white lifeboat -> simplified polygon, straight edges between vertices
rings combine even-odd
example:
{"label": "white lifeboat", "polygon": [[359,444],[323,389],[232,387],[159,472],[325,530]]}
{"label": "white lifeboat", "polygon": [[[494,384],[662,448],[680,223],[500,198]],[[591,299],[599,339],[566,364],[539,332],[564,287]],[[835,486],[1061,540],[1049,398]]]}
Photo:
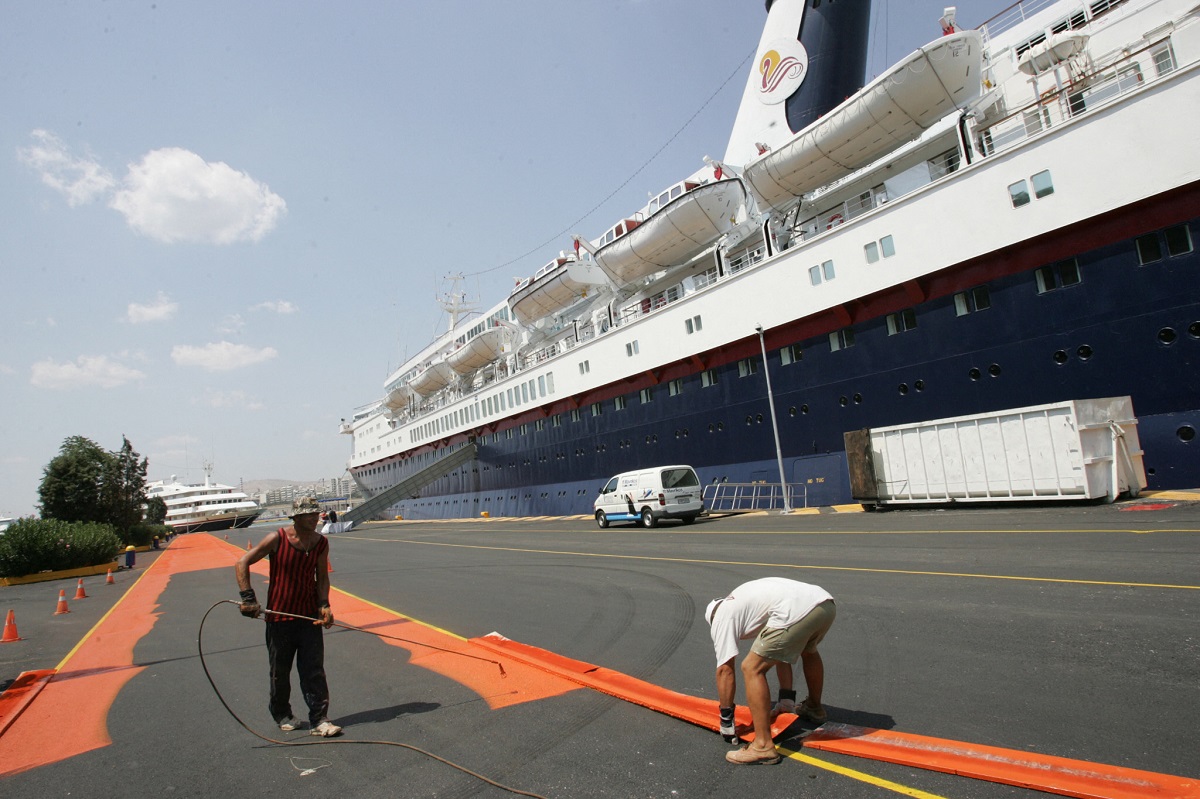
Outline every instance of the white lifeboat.
{"label": "white lifeboat", "polygon": [[407,384],[403,384],[392,389],[386,396],[384,400],[384,405],[388,413],[393,416],[403,410],[411,404],[413,400],[413,394]]}
{"label": "white lifeboat", "polygon": [[414,376],[409,382],[409,387],[415,392],[423,396],[427,396],[447,386],[455,378],[455,373],[445,361],[440,359],[433,362],[427,367]]}
{"label": "white lifeboat", "polygon": [[561,255],[540,269],[531,277],[520,282],[509,296],[509,305],[514,315],[521,324],[529,325],[540,319],[566,309],[585,296],[590,288],[605,283],[604,274],[593,265],[580,260],[573,255]]}
{"label": "white lifeboat", "polygon": [[624,285],[663,269],[682,264],[697,255],[735,227],[746,200],[746,187],[738,178],[727,178],[708,183],[686,182],[679,184],[653,200],[648,208],[648,218],[616,237],[609,243],[602,240],[595,256],[598,263],[616,285]]}
{"label": "white lifeboat", "polygon": [[1082,33],[1063,32],[1050,35],[1047,39],[1024,52],[1018,61],[1018,67],[1022,73],[1033,76],[1045,73],[1084,50],[1089,37]]}
{"label": "white lifeboat", "polygon": [[963,108],[982,94],[982,37],[979,31],[969,30],[949,34],[921,48],[782,145],[747,164],[743,176],[763,208],[782,208],[795,198],[858,170],[915,138],[953,110]]}
{"label": "white lifeboat", "polygon": [[485,330],[467,341],[457,349],[445,356],[445,361],[455,373],[462,375],[471,373],[492,362],[502,353],[506,332],[503,328],[494,327]]}

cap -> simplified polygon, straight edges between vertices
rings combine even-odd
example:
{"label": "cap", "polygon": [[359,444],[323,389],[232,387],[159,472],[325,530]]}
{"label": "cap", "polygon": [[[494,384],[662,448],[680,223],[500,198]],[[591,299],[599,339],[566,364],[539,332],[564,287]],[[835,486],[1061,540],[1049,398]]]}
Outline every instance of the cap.
{"label": "cap", "polygon": [[291,517],[307,514],[315,514],[320,513],[320,508],[315,498],[311,496],[307,496],[295,500],[292,505]]}

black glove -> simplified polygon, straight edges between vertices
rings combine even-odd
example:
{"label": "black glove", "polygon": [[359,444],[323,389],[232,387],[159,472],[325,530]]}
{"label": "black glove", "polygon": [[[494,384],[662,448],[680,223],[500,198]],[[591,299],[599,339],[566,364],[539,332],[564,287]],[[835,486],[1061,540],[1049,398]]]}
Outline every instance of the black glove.
{"label": "black glove", "polygon": [[253,589],[240,592],[240,599],[239,610],[243,616],[250,618],[258,618],[262,613],[261,607],[257,601],[256,595]]}
{"label": "black glove", "polygon": [[735,707],[720,707],[720,733],[726,743],[734,743],[737,739],[734,715],[735,711]]}

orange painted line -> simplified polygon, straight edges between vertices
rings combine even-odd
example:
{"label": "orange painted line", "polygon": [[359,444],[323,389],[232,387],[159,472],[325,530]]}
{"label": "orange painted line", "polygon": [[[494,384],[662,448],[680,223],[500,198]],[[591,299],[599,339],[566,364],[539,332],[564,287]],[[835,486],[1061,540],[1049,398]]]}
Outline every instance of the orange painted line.
{"label": "orange painted line", "polygon": [[[1200,799],[1200,781],[1181,777],[995,747],[983,746],[905,733],[828,723],[804,738],[804,748],[812,748],[1085,799]],[[607,694],[716,731],[718,712],[716,701],[683,695],[612,670],[577,661],[494,634],[471,641],[498,653],[502,653]],[[771,731],[778,736],[796,717],[789,715],[779,717]],[[737,716],[739,725],[750,722],[748,709],[739,705]]]}
{"label": "orange painted line", "polygon": [[959,742],[900,732],[827,723],[804,739],[804,747],[884,761],[1084,799],[1128,799],[1200,797],[1200,781],[1182,777],[1008,749]]}
{"label": "orange painted line", "polygon": [[0,696],[0,737],[7,729],[21,714],[46,685],[56,671],[52,669],[22,672],[18,677]]}

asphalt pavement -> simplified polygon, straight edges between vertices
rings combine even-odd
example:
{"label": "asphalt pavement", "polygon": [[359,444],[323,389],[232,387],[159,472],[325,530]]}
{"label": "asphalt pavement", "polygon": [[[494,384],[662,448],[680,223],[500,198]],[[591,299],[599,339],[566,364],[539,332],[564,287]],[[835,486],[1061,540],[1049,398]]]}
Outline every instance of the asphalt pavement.
{"label": "asphalt pavement", "polygon": [[[688,526],[598,528],[589,519],[373,523],[331,538],[332,585],[351,599],[408,617],[456,642],[497,631],[516,641],[627,674],[683,694],[712,697],[715,662],[702,612],[709,600],[752,578],[777,575],[823,585],[838,601],[838,619],[821,648],[826,668],[825,701],[831,721],[1200,779],[1200,569],[1200,503],[1142,502],[1112,505],[1012,507],[849,514],[713,516]],[[373,635],[335,628],[326,633],[326,665],[332,692],[331,715],[356,745],[319,741],[300,732],[284,736],[305,746],[273,746],[249,734],[224,708],[203,674],[200,651],[225,701],[246,724],[269,737],[279,737],[266,710],[267,674],[262,625],[225,604],[212,609],[197,648],[201,620],[217,601],[236,598],[231,562],[235,552],[218,564],[176,570],[140,612],[149,631],[137,638],[118,693],[100,717],[109,742],[76,754],[45,747],[44,763],[14,771],[5,748],[17,749],[25,715],[0,737],[0,782],[7,797],[263,796],[283,788],[294,795],[374,797],[496,797],[514,795],[429,755],[434,755],[522,792],[547,797],[917,796],[983,799],[1044,795],[1035,791],[863,758],[806,750],[795,729],[779,742],[802,755],[768,767],[733,767],[722,759],[728,745],[708,730],[589,689],[555,690],[548,675],[540,697],[526,673],[482,690]],[[28,670],[70,668],[104,618],[156,568],[154,557],[139,556],[137,570],[86,580],[88,599],[69,602],[71,614],[53,615],[60,588],[73,598],[76,580],[0,588],[0,613],[14,609],[22,641],[0,645],[0,685]],[[72,707],[41,716],[70,727]],[[103,666],[77,671],[79,685],[107,671]],[[48,687],[32,704],[61,701]],[[238,530],[229,545],[243,550],[246,534]],[[195,545],[182,535],[171,546]]]}

